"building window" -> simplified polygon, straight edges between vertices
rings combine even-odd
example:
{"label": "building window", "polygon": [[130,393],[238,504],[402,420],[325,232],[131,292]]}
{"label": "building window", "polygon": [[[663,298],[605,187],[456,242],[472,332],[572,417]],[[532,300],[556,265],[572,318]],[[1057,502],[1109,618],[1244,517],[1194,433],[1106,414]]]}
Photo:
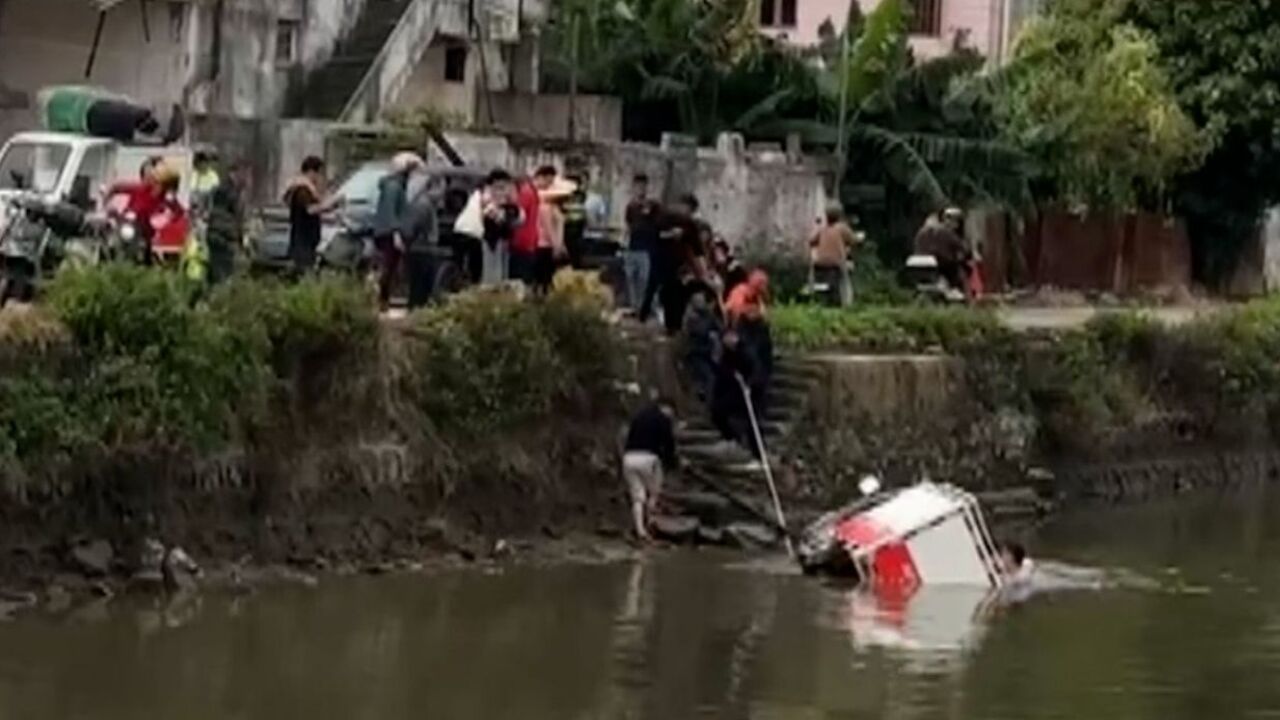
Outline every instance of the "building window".
{"label": "building window", "polygon": [[943,0],[913,0],[909,30],[911,34],[936,37],[941,35],[942,23],[942,8]]}
{"label": "building window", "polygon": [[465,45],[452,45],[445,48],[444,61],[444,78],[446,82],[457,83],[465,82],[468,51]]}
{"label": "building window", "polygon": [[760,26],[767,28],[795,28],[797,23],[797,0],[761,0],[760,7]]}
{"label": "building window", "polygon": [[276,31],[276,46],[275,57],[277,65],[290,65],[296,62],[298,57],[298,46],[299,22],[292,20],[278,20]]}

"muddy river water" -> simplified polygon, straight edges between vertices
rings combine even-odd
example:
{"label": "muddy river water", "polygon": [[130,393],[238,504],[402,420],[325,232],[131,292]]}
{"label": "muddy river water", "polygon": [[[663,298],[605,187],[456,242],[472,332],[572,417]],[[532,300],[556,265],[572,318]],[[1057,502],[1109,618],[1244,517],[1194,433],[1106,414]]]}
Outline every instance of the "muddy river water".
{"label": "muddy river water", "polygon": [[1013,607],[991,605],[980,594],[952,591],[929,592],[902,603],[880,601],[798,576],[783,561],[691,552],[658,555],[641,563],[458,571],[432,575],[326,580],[319,589],[280,588],[241,598],[211,596],[163,614],[128,602],[0,624],[0,720],[331,718],[337,719],[466,718],[537,720],[593,718],[776,718],[1173,719],[1280,718],[1280,489],[1065,516],[1038,532],[1031,547],[1037,555],[1123,571],[1114,587],[1047,594]]}

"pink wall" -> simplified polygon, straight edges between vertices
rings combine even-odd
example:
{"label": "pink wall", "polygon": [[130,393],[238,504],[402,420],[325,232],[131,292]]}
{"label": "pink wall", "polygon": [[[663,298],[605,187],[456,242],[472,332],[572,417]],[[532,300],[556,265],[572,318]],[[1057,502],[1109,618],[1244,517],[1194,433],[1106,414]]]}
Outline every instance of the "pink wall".
{"label": "pink wall", "polygon": [[[910,42],[919,57],[935,57],[946,53],[957,31],[968,30],[968,44],[987,55],[1000,53],[1000,28],[1005,0],[942,0],[942,33],[940,37],[913,36]],[[850,0],[797,0],[797,28],[784,30],[766,29],[770,34],[781,36],[798,45],[812,45],[818,41],[818,27],[829,18],[838,31],[847,15]],[[872,10],[880,0],[857,0],[865,12]]]}

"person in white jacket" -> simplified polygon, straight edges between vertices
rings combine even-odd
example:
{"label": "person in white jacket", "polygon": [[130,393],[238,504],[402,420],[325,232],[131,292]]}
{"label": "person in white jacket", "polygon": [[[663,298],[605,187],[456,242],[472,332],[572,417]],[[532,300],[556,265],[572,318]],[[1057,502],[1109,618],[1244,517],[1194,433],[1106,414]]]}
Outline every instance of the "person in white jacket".
{"label": "person in white jacket", "polygon": [[507,278],[507,262],[509,246],[515,227],[522,222],[523,214],[514,200],[513,180],[510,174],[502,170],[493,170],[486,179],[485,184],[473,194],[455,223],[455,231],[477,239],[481,242],[482,254],[481,284],[490,285],[504,282]]}

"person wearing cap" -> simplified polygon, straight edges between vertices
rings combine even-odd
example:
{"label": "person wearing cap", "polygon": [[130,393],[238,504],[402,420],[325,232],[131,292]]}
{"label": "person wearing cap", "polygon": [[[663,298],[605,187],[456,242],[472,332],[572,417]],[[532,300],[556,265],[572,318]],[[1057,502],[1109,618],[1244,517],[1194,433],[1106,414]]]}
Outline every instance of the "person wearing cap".
{"label": "person wearing cap", "polygon": [[400,152],[392,158],[390,172],[379,181],[378,196],[373,224],[374,240],[381,256],[379,280],[379,301],[383,311],[388,308],[406,246],[404,231],[408,223],[407,213],[408,205],[407,188],[410,174],[426,165],[421,157],[411,152]]}

